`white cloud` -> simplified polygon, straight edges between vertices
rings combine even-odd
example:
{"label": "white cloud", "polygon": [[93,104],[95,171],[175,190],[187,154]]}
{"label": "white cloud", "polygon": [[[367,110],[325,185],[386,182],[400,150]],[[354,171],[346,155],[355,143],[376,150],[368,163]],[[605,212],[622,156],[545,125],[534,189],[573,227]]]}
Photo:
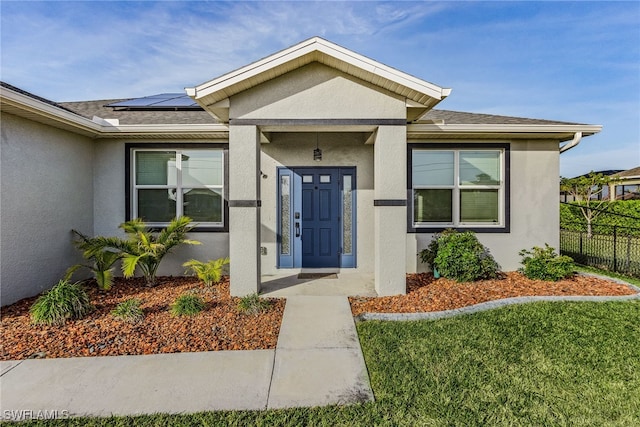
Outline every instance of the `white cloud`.
{"label": "white cloud", "polygon": [[158,91],[173,90],[202,82],[314,35],[321,35],[339,43],[354,39],[356,45],[364,44],[377,33],[388,31],[442,10],[443,6],[408,3],[390,3],[326,2],[205,2],[115,3],[113,9],[108,1],[11,5],[3,15],[2,53],[3,61],[3,78],[34,91],[57,100],[138,96]]}

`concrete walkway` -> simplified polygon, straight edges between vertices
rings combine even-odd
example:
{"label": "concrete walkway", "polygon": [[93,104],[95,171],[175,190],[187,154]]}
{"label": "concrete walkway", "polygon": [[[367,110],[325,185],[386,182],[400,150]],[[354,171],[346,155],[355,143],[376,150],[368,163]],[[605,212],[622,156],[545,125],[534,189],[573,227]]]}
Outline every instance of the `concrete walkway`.
{"label": "concrete walkway", "polygon": [[347,299],[333,296],[295,296],[288,298],[276,350],[203,352],[166,354],[143,356],[91,357],[0,362],[0,419],[19,419],[45,417],[129,415],[155,413],[184,413],[215,410],[258,409],[353,403],[374,399]]}
{"label": "concrete walkway", "polygon": [[347,297],[333,296],[293,296],[288,298],[276,350],[273,377],[268,402],[268,408],[275,408],[353,403],[373,400],[373,395]]}

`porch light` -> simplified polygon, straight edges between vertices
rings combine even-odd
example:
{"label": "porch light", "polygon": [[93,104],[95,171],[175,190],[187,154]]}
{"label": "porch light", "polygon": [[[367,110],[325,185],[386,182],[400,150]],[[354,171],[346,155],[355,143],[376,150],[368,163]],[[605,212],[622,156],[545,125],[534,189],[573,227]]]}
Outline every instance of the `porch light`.
{"label": "porch light", "polygon": [[313,153],[313,157],[314,161],[318,161],[318,162],[322,160],[322,151],[323,150],[319,149],[318,142],[318,135],[316,132],[316,149],[314,149]]}

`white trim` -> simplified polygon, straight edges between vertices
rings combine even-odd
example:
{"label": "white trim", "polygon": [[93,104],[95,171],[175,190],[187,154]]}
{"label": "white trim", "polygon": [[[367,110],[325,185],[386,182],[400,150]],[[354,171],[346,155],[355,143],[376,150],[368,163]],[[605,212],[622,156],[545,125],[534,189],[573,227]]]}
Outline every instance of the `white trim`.
{"label": "white trim", "polygon": [[[425,228],[439,228],[443,227],[462,228],[470,227],[475,228],[500,228],[505,226],[505,213],[506,205],[505,201],[506,197],[505,190],[506,181],[505,170],[505,150],[501,148],[486,148],[482,147],[474,148],[437,148],[431,149],[430,148],[413,148],[411,152],[422,151],[451,151],[454,155],[453,159],[454,165],[454,183],[451,185],[416,185],[412,177],[411,199],[410,203],[412,227],[416,229]],[[467,151],[490,151],[499,153],[500,179],[499,184],[491,185],[473,185],[460,183],[460,153]],[[461,191],[466,189],[493,190],[498,190],[498,222],[464,222],[460,219],[461,209],[461,203],[460,201]],[[451,208],[452,222],[417,222],[415,216],[415,190],[421,189],[447,189],[451,190],[452,204]],[[413,174],[413,165],[412,163],[410,173]]]}
{"label": "white trim", "polygon": [[0,110],[12,113],[14,109],[20,110],[23,114],[30,115],[34,115],[57,122],[76,129],[84,134],[95,135],[101,132],[105,126],[98,124],[87,118],[78,115],[64,109],[39,100],[32,97],[5,87],[0,86]]}
{"label": "white trim", "polygon": [[[158,189],[175,190],[176,197],[175,202],[176,206],[175,211],[177,217],[184,216],[183,206],[184,189],[201,189],[220,190],[221,200],[221,222],[200,222],[196,221],[198,226],[223,228],[225,221],[224,195],[225,181],[225,157],[224,150],[220,148],[210,148],[206,147],[198,148],[176,148],[168,144],[166,148],[151,148],[139,147],[131,148],[130,155],[130,181],[131,185],[130,194],[131,218],[138,218],[138,190],[151,189]],[[190,186],[184,187],[182,181],[182,153],[186,151],[221,151],[221,184],[213,185]],[[136,184],[136,153],[149,151],[168,152],[172,152],[176,153],[176,184],[140,185]],[[168,222],[147,222],[148,225],[154,227],[163,227],[168,225]]]}
{"label": "white trim", "polygon": [[211,97],[216,101],[226,98],[230,95],[227,91],[232,86],[264,74],[268,76],[265,79],[273,78],[269,73],[278,67],[296,60],[301,60],[292,69],[297,68],[313,61],[323,62],[321,55],[326,55],[349,66],[381,78],[389,80],[407,89],[415,91],[433,100],[421,104],[430,107],[447,97],[451,93],[451,89],[441,87],[410,75],[361,55],[340,46],[318,37],[314,37],[243,67],[193,87],[185,88],[188,95],[205,107],[203,99],[217,93],[220,95]]}
{"label": "white trim", "polygon": [[415,134],[436,132],[441,133],[518,133],[569,133],[583,132],[583,134],[592,134],[600,132],[603,126],[599,125],[567,124],[428,124],[419,123],[407,125],[407,134]]}
{"label": "white trim", "polygon": [[560,147],[560,153],[562,153],[578,145],[579,145],[580,142],[582,138],[582,132],[576,132],[574,135],[573,139],[569,142],[561,146]]}
{"label": "white trim", "polygon": [[[116,138],[129,137],[150,138],[159,137],[176,139],[187,137],[191,139],[200,137],[211,139],[228,139],[229,126],[223,123],[201,124],[158,124],[112,125],[100,124],[86,118],[5,87],[0,87],[0,110],[6,112],[74,131],[92,138]],[[452,135],[461,136],[468,135],[497,134],[500,138],[511,135],[524,137],[529,136],[555,138],[563,137],[568,140],[574,137],[577,132],[582,132],[583,136],[588,136],[602,131],[602,125],[560,124],[561,125],[546,124],[450,124],[416,123],[407,125],[407,139],[413,139],[425,134],[431,134],[441,136]],[[272,131],[303,130],[273,127],[262,131]],[[359,129],[354,128],[339,129],[349,131],[375,131],[375,128]],[[332,130],[338,130],[335,126]]]}

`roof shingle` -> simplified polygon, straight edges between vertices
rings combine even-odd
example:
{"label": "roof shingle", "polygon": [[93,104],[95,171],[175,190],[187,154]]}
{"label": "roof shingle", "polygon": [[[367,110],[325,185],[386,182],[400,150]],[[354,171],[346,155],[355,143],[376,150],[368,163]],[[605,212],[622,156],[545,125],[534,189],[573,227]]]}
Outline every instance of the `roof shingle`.
{"label": "roof shingle", "polygon": [[120,124],[126,125],[147,124],[210,124],[218,122],[211,115],[203,110],[121,110],[110,107],[106,107],[107,104],[123,101],[122,99],[112,99],[110,100],[80,101],[78,102],[64,102],[60,103],[64,108],[72,110],[78,114],[91,119],[95,116],[105,119],[118,119]]}
{"label": "roof shingle", "polygon": [[640,166],[634,168],[622,171],[612,176],[620,178],[631,177],[635,177],[640,176]]}
{"label": "roof shingle", "polygon": [[[121,124],[204,124],[218,123],[213,117],[203,110],[184,110],[178,111],[156,110],[121,110],[104,106],[123,100],[115,99],[103,100],[72,102],[65,102],[58,104],[63,107],[90,119],[96,116],[106,119],[118,119]],[[576,125],[576,123],[496,115],[433,109],[424,115],[420,120],[429,120],[442,121],[446,124],[501,124],[546,125]]]}

